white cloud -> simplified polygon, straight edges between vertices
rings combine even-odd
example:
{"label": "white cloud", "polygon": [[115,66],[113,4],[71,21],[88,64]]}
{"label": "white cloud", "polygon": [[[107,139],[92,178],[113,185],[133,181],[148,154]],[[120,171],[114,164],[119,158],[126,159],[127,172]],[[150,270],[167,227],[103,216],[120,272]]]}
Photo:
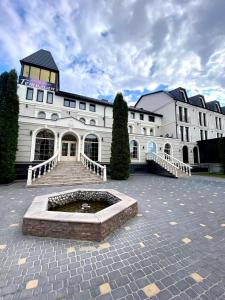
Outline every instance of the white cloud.
{"label": "white cloud", "polygon": [[[44,1],[38,0],[30,1],[20,0],[16,1],[2,0],[0,4],[1,17],[0,24],[0,58],[4,65],[15,67],[19,70],[19,59],[24,57],[41,48],[51,51],[61,71],[61,89],[94,97],[105,95],[112,95],[112,99],[118,90],[137,90],[142,91],[146,89],[153,90],[162,84],[174,88],[183,85],[191,95],[198,91],[204,94],[207,100],[216,99],[224,103],[224,91],[225,77],[224,73],[225,61],[225,35],[223,29],[225,25],[225,18],[217,18],[225,8],[224,0],[218,0],[212,5],[211,0],[170,0],[166,1],[160,0],[121,0],[109,1],[103,0],[91,1],[87,0],[73,1],[68,0],[52,1],[48,0]],[[129,103],[134,103],[134,96],[129,95],[128,99]]]}

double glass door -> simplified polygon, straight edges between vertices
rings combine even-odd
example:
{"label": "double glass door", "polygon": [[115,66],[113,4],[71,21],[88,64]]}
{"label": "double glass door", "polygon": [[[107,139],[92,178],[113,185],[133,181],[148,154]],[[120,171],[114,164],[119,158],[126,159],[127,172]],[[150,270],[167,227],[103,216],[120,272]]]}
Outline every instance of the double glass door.
{"label": "double glass door", "polygon": [[68,161],[75,161],[77,157],[76,158],[77,153],[76,148],[76,142],[74,141],[62,141],[62,145],[61,160]]}

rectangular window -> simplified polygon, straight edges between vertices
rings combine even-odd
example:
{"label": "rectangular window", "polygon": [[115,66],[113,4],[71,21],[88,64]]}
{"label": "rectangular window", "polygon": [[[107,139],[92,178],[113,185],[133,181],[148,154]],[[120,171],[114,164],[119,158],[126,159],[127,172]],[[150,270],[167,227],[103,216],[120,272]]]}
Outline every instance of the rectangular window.
{"label": "rectangular window", "polygon": [[186,141],[189,142],[189,127],[185,127],[186,137]]}
{"label": "rectangular window", "polygon": [[187,108],[184,108],[184,120],[187,124],[188,120],[188,113]]}
{"label": "rectangular window", "polygon": [[148,117],[149,121],[150,122],[155,122],[155,117],[154,116],[150,116]]}
{"label": "rectangular window", "polygon": [[179,121],[183,121],[182,111],[182,107],[179,107]]}
{"label": "rectangular window", "polygon": [[184,141],[184,127],[182,126],[180,126],[180,129],[181,141]]}
{"label": "rectangular window", "polygon": [[205,139],[203,137],[203,130],[200,130],[200,136],[201,140]]}
{"label": "rectangular window", "polygon": [[202,127],[202,112],[199,112],[199,123]]}
{"label": "rectangular window", "polygon": [[44,91],[40,90],[37,90],[37,97],[36,101],[41,102],[43,102]]}
{"label": "rectangular window", "polygon": [[217,132],[217,138],[221,137],[220,136],[219,132],[218,134]]}
{"label": "rectangular window", "polygon": [[51,92],[47,92],[47,103],[49,104],[53,104],[53,93]]}
{"label": "rectangular window", "polygon": [[144,120],[144,115],[142,114],[140,114],[140,120]]}
{"label": "rectangular window", "polygon": [[50,75],[50,83],[55,83],[56,81],[56,73],[55,72],[51,72]]}
{"label": "rectangular window", "polygon": [[219,118],[219,129],[222,130],[222,125],[221,118]]}
{"label": "rectangular window", "polygon": [[89,107],[89,111],[95,112],[96,110],[96,105],[94,104],[90,104]]}
{"label": "rectangular window", "polygon": [[84,102],[80,102],[79,105],[79,109],[84,110],[86,110],[86,103]]}
{"label": "rectangular window", "polygon": [[75,100],[65,99],[64,100],[64,106],[66,107],[75,108],[76,107],[76,103]]}
{"label": "rectangular window", "polygon": [[216,129],[218,129],[218,117],[215,117],[216,125]]}
{"label": "rectangular window", "polygon": [[40,76],[40,68],[35,67],[31,67],[30,70],[30,78],[33,79],[39,80]]}
{"label": "rectangular window", "polygon": [[134,119],[135,119],[135,113],[133,112],[131,112],[131,118]]}
{"label": "rectangular window", "polygon": [[206,121],[206,113],[203,113],[203,118],[204,126],[206,127],[207,126]]}
{"label": "rectangular window", "polygon": [[25,65],[23,67],[23,76],[25,77],[29,77],[30,67],[31,66]]}
{"label": "rectangular window", "polygon": [[47,82],[49,82],[50,78],[50,71],[42,69],[41,68],[40,76],[40,80]]}
{"label": "rectangular window", "polygon": [[26,99],[29,100],[33,100],[33,88],[27,88]]}
{"label": "rectangular window", "polygon": [[208,138],[208,133],[209,132],[205,131],[205,140],[209,139]]}

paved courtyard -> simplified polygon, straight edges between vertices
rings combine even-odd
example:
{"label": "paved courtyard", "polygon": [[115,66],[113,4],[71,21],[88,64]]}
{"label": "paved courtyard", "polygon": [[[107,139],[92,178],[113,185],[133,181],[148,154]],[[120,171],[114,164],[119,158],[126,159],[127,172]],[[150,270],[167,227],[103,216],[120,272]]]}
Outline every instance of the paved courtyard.
{"label": "paved courtyard", "polygon": [[56,187],[26,189],[23,182],[0,187],[0,299],[99,299],[148,299],[189,299],[225,299],[225,180],[194,176],[190,178],[174,179],[149,175],[132,176],[128,181],[111,181],[105,184],[89,185],[84,187],[113,188],[125,193],[138,200],[139,210],[138,216],[126,223],[124,227],[111,234],[106,240],[98,243],[59,239],[30,237],[22,235],[21,228],[22,217],[29,206],[34,196],[68,189],[72,187]]}

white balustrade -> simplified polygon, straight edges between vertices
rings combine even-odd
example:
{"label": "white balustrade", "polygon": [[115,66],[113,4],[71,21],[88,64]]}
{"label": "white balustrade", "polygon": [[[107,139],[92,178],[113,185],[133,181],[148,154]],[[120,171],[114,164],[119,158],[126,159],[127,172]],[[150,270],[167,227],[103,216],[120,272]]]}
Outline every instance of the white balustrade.
{"label": "white balustrade", "polygon": [[179,170],[183,172],[189,176],[191,176],[191,171],[192,167],[189,165],[181,161],[170,155],[166,153],[164,153],[164,156],[166,160],[171,162],[172,164],[176,165],[179,169]]}
{"label": "white balustrade", "polygon": [[96,162],[92,160],[87,156],[83,153],[81,153],[80,156],[80,160],[85,167],[91,171],[96,174],[96,175],[101,177],[103,181],[107,181],[107,172],[105,164],[104,166],[103,166]]}
{"label": "white balustrade", "polygon": [[58,152],[56,152],[53,156],[46,161],[43,162],[35,166],[30,165],[28,169],[27,184],[27,186],[30,186],[32,183],[34,181],[42,176],[46,175],[46,172],[50,172],[56,166],[58,162]]}
{"label": "white balustrade", "polygon": [[178,170],[179,170],[177,166],[173,164],[169,161],[164,158],[164,157],[157,154],[153,152],[151,153],[147,153],[146,155],[146,159],[149,160],[153,160],[176,177],[178,177]]}

